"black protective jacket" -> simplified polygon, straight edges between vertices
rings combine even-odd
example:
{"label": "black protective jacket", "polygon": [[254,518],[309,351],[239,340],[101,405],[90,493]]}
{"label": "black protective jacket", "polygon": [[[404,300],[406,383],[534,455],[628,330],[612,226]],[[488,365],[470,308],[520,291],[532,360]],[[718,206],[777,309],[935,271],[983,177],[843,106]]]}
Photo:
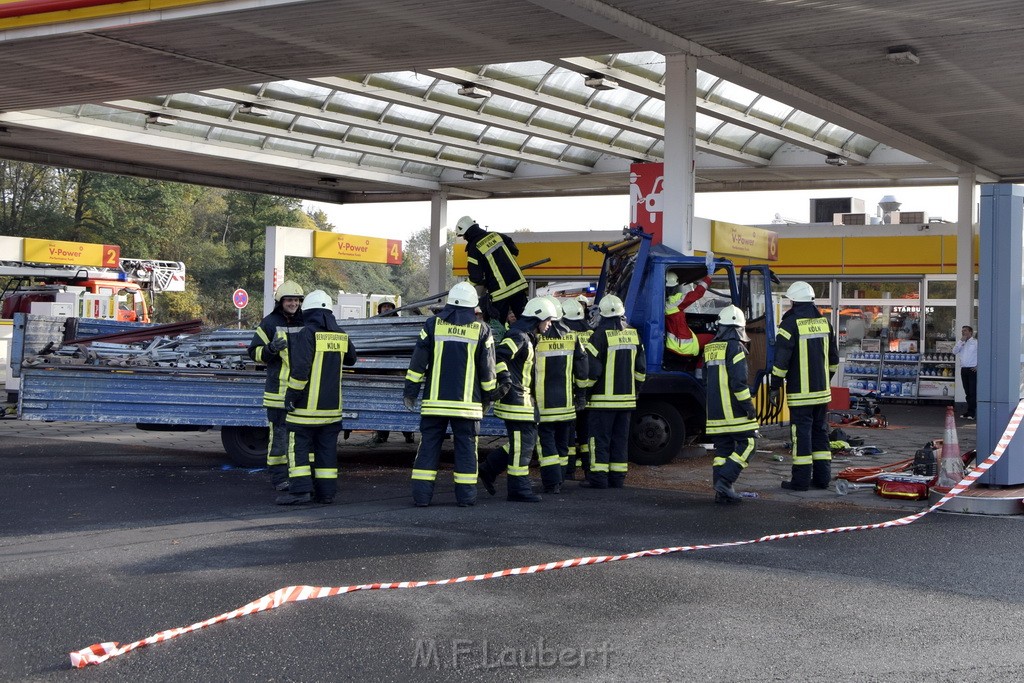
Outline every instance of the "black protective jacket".
{"label": "black protective jacket", "polygon": [[[269,408],[285,408],[284,401],[290,369],[289,350],[292,336],[303,328],[302,310],[297,310],[294,316],[288,317],[279,302],[272,312],[263,319],[257,328],[247,350],[249,357],[255,361],[266,365],[266,378],[263,405]],[[288,345],[279,352],[271,350],[269,346],[273,339],[284,336],[288,341]]]}
{"label": "black protective jacket", "polygon": [[704,360],[707,395],[706,408],[707,412],[706,433],[711,434],[746,432],[755,430],[759,427],[756,418],[748,418],[747,413],[753,414],[754,406],[747,380],[746,351],[739,337],[738,329],[733,326],[720,325],[717,333],[713,340],[706,345],[704,351]]}
{"label": "black protective jacket", "polygon": [[520,253],[512,238],[502,233],[491,233],[475,225],[469,228],[464,236],[467,242],[467,266],[469,279],[473,284],[484,286],[493,301],[500,301],[528,288],[528,284],[515,258]]}
{"label": "black protective jacket", "polygon": [[776,341],[774,366],[772,370],[771,388],[779,388],[785,380],[788,406],[796,406],[827,404],[831,399],[830,379],[838,369],[838,349],[835,335],[829,319],[819,312],[813,302],[794,302],[793,306],[782,316]]}
{"label": "black protective jacket", "polygon": [[332,313],[325,309],[313,309],[305,312],[304,328],[294,335],[290,354],[291,369],[285,403],[289,411],[286,422],[293,425],[316,426],[340,422],[342,417],[342,365],[353,366],[357,359],[356,352],[347,335],[338,325]]}
{"label": "black protective jacket", "polygon": [[494,406],[494,415],[505,420],[534,422],[536,418],[533,391],[534,369],[538,319],[531,317],[522,317],[512,324],[496,347],[496,366],[499,390],[506,392]]}
{"label": "black protective jacket", "polygon": [[645,351],[637,330],[628,325],[622,316],[601,318],[591,337],[587,348],[590,355],[588,362],[588,409],[633,410],[636,406],[636,397],[642,384],[646,379],[646,364]]}

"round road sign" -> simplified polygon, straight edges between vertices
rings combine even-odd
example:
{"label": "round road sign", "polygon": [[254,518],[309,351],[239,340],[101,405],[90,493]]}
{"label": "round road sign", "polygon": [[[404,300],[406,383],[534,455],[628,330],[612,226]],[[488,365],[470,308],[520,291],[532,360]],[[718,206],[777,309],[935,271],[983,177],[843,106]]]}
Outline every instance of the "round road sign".
{"label": "round road sign", "polygon": [[240,288],[233,291],[232,299],[234,306],[239,309],[242,309],[246,307],[249,301],[249,296],[246,290]]}

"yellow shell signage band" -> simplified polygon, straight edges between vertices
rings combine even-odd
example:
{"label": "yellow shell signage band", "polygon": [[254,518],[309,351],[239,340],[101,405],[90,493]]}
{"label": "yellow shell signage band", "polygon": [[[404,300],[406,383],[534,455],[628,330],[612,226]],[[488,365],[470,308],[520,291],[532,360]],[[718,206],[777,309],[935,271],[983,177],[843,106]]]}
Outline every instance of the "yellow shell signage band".
{"label": "yellow shell signage band", "polygon": [[0,30],[50,24],[58,24],[82,20],[159,11],[182,6],[208,4],[216,0],[0,0]]}
{"label": "yellow shell signage band", "polygon": [[96,267],[119,268],[120,246],[110,245],[25,238],[23,242],[23,262]]}
{"label": "yellow shell signage band", "polygon": [[711,222],[712,242],[712,250],[717,254],[748,257],[754,259],[768,261],[778,261],[778,233],[763,229],[720,221],[713,221]]}
{"label": "yellow shell signage band", "polygon": [[402,245],[401,240],[394,240],[322,231],[313,231],[313,256],[320,258],[398,265],[403,262]]}

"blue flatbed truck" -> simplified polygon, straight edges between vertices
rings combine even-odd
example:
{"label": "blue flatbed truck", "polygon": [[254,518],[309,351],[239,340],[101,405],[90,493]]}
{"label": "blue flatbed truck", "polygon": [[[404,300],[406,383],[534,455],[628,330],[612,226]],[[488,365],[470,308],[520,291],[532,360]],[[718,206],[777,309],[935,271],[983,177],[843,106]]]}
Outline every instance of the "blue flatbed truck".
{"label": "blue flatbed truck", "polygon": [[[61,343],[64,320],[20,314],[15,318],[11,368],[21,379],[17,413],[20,420],[94,422],[133,424],[144,430],[219,430],[228,459],[239,466],[258,466],[265,462],[267,436],[265,411],[262,407],[264,372],[160,367],[118,367],[79,365],[24,365],[20,362],[50,341]],[[597,296],[612,292],[624,300],[628,319],[640,332],[647,350],[648,375],[633,420],[629,458],[639,464],[655,465],[669,463],[687,442],[700,438],[704,423],[704,389],[696,362],[684,367],[664,363],[664,278],[668,268],[678,273],[682,282],[699,280],[707,273],[704,257],[685,256],[651,241],[650,236],[637,230],[621,241],[594,247],[606,254]],[[716,259],[713,286],[703,300],[703,312],[688,313],[688,320],[695,331],[713,331],[718,309],[733,302],[746,310],[751,341],[751,381],[758,387],[770,366],[775,322],[771,312],[770,273],[762,266],[744,268],[737,274],[730,260]],[[366,357],[344,376],[345,430],[419,431],[419,415],[406,411],[401,401],[406,362]],[[481,422],[481,435],[505,435],[504,423],[490,415]]]}
{"label": "blue flatbed truck", "polygon": [[[597,295],[614,294],[624,301],[627,321],[638,330],[646,350],[647,380],[643,385],[633,417],[630,441],[630,460],[638,464],[659,465],[669,463],[687,443],[693,443],[704,434],[706,396],[699,359],[684,360],[668,357],[665,351],[664,284],[667,271],[676,272],[681,283],[697,282],[708,274],[708,263],[704,256],[686,256],[661,244],[652,244],[652,235],[633,228],[622,241],[591,247],[605,254]],[[719,258],[712,261],[712,284],[707,293],[687,311],[687,323],[696,334],[715,333],[719,311],[730,303],[739,306],[747,317],[747,333],[751,339],[748,352],[748,382],[758,400],[759,419],[763,422],[776,419],[764,397],[767,377],[773,363],[776,328],[771,284],[776,281],[767,265],[745,266],[737,270],[731,261]]]}

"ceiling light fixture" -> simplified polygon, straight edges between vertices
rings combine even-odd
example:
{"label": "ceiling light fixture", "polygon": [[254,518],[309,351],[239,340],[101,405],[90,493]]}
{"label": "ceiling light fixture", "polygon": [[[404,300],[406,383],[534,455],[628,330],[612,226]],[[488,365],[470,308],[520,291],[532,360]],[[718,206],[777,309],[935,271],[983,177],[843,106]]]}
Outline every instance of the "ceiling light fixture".
{"label": "ceiling light fixture", "polygon": [[920,64],[920,59],[913,47],[904,45],[888,47],[886,58],[890,63],[897,65],[916,65]]}
{"label": "ceiling light fixture", "polygon": [[166,127],[175,125],[177,123],[177,119],[172,116],[163,115],[155,113],[149,113],[146,117],[146,123],[150,125]]}
{"label": "ceiling light fixture", "polygon": [[489,97],[492,95],[491,91],[471,83],[466,83],[457,90],[458,94],[467,97],[475,99],[484,99]]}
{"label": "ceiling light fixture", "polygon": [[846,166],[848,163],[848,159],[838,154],[827,154],[825,161],[826,164],[838,167]]}
{"label": "ceiling light fixture", "polygon": [[593,74],[591,75],[585,76],[585,85],[596,90],[612,90],[618,88],[618,82],[608,77]]}
{"label": "ceiling light fixture", "polygon": [[239,113],[245,114],[256,117],[266,117],[270,116],[271,112],[269,109],[253,104],[241,104],[238,109]]}
{"label": "ceiling light fixture", "polygon": [[463,176],[464,179],[471,180],[482,180],[486,177],[483,173],[475,171],[466,171]]}

